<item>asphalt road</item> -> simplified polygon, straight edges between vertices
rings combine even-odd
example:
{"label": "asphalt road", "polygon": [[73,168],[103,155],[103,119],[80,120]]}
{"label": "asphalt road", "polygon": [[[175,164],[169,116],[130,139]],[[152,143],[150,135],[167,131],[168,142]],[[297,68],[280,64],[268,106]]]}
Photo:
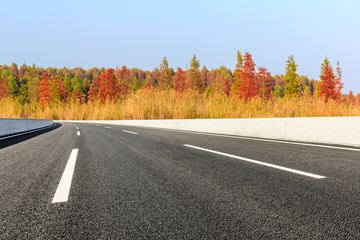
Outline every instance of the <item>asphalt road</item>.
{"label": "asphalt road", "polygon": [[56,129],[0,141],[0,239],[294,239],[360,239],[360,150],[321,147],[202,134],[135,127],[86,124],[61,123]]}

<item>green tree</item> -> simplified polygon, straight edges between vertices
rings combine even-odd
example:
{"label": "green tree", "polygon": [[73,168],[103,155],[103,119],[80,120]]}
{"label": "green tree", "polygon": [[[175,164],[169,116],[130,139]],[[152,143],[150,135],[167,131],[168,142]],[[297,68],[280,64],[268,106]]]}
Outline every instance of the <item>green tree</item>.
{"label": "green tree", "polygon": [[138,90],[140,89],[141,85],[140,86],[139,81],[136,75],[135,75],[133,84],[130,84],[130,87],[134,93]]}
{"label": "green tree", "polygon": [[202,85],[204,89],[207,88],[208,84],[207,83],[207,75],[209,71],[208,70],[206,67],[207,66],[203,66],[202,70],[200,72]]}
{"label": "green tree", "polygon": [[241,89],[240,91],[241,83],[241,72],[243,68],[243,58],[242,54],[238,51],[237,52],[237,63],[234,72],[234,76],[233,80],[234,82],[232,86],[232,95],[241,98]]}
{"label": "green tree", "polygon": [[304,95],[303,96],[307,98],[310,98],[311,96],[311,92],[309,87],[307,85],[304,90]]}
{"label": "green tree", "polygon": [[86,96],[84,92],[83,91],[83,87],[81,83],[79,82],[77,82],[74,87],[71,98],[72,98],[72,102],[77,103],[84,103],[86,98]]}
{"label": "green tree", "polygon": [[87,96],[90,89],[91,81],[87,78],[85,77],[82,82],[83,82],[83,88],[84,92],[86,95]]}
{"label": "green tree", "polygon": [[159,83],[158,83],[160,88],[166,89],[169,88],[173,86],[172,79],[172,72],[168,65],[168,60],[167,62],[166,56],[165,56],[162,61],[160,65],[160,74]]}
{"label": "green tree", "polygon": [[10,75],[8,79],[9,83],[8,81],[8,91],[7,91],[10,96],[14,99],[18,97],[19,93],[19,86],[17,82],[15,77],[11,75]]}
{"label": "green tree", "polygon": [[71,81],[72,88],[75,89],[75,85],[76,86],[80,87],[81,91],[84,91],[83,79],[81,79],[81,78],[79,75],[75,75],[75,76]]}
{"label": "green tree", "polygon": [[275,85],[274,88],[273,94],[275,97],[279,97],[279,98],[283,97],[283,94],[282,89],[280,85]]}
{"label": "green tree", "polygon": [[0,99],[3,98],[7,97],[9,94],[8,89],[9,81],[9,77],[12,76],[12,73],[7,69],[3,70],[2,69],[0,80]]}
{"label": "green tree", "polygon": [[40,76],[34,76],[36,77],[31,77],[28,79],[27,86],[29,89],[29,101],[32,102],[39,102],[40,96],[40,92],[39,88],[40,84]]}
{"label": "green tree", "polygon": [[72,81],[70,76],[69,75],[65,75],[63,79],[64,93],[64,95],[65,101],[69,100],[70,97],[73,91]]}
{"label": "green tree", "polygon": [[324,74],[324,70],[325,66],[330,66],[330,62],[328,58],[327,57],[326,55],[324,61],[321,66],[321,70],[320,75]]}
{"label": "green tree", "polygon": [[293,55],[290,55],[287,61],[287,62],[284,79],[286,82],[287,83],[285,87],[284,94],[286,96],[291,98],[293,97],[297,97],[301,89],[300,83],[299,82],[298,75],[296,72],[298,64],[297,66]]}
{"label": "green tree", "polygon": [[50,79],[50,94],[52,103],[59,103],[63,101],[64,99],[64,90],[63,83],[59,77],[58,75],[52,75]]}
{"label": "green tree", "polygon": [[196,59],[196,55],[194,53],[194,55],[190,62],[190,68],[188,71],[187,85],[186,83],[187,88],[192,89],[201,90],[202,88],[202,84],[200,70],[200,64],[199,60]]}
{"label": "green tree", "polygon": [[25,104],[23,103],[28,103],[29,101],[29,89],[27,85],[27,83],[28,79],[25,77],[20,80],[19,97],[19,99],[18,97],[20,103]]}

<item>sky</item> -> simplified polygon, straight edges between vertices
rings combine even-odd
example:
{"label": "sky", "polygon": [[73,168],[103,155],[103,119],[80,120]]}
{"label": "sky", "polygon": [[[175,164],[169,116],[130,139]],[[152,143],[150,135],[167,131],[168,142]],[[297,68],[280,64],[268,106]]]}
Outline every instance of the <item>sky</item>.
{"label": "sky", "polygon": [[236,1],[225,0],[217,1],[190,0],[174,1],[146,0],[111,1],[107,0],[95,1],[40,1],[32,0],[14,1],[2,0],[1,5],[0,65],[15,63],[30,65],[34,64],[41,67],[81,67],[87,69],[95,66],[109,68],[124,65],[150,71],[159,66],[165,55],[170,67],[186,69],[194,53],[200,61],[201,67],[205,65],[209,69],[217,68],[223,65],[233,70],[236,64],[237,51],[250,53],[257,66],[266,67],[273,75],[284,73],[287,58],[292,53],[298,66],[297,73],[319,80],[320,67],[326,55],[335,68],[338,60],[343,71],[344,94],[351,90],[355,93],[360,93],[360,76],[357,72],[360,66],[360,1],[356,0],[300,0],[296,1],[282,0],[262,1],[258,0]]}

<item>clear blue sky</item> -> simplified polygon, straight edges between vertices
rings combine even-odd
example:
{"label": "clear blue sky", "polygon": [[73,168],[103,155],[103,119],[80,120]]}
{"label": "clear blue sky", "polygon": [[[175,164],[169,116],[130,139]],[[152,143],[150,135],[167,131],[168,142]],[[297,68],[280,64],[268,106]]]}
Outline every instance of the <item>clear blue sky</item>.
{"label": "clear blue sky", "polygon": [[355,94],[360,92],[359,58],[360,54],[360,1],[307,0],[301,1],[277,0],[267,1],[226,1],[197,0],[169,1],[135,1],[8,1],[1,1],[1,11],[0,64],[22,63],[33,64],[44,67],[52,66],[57,67],[113,67],[125,65],[151,71],[159,65],[163,57],[167,57],[170,66],[174,68],[180,67],[185,68],[193,54],[209,69],[216,68],[223,65],[233,70],[236,62],[236,51],[251,53],[257,66],[267,67],[273,75],[283,73],[288,55],[293,54],[298,65],[298,73],[319,79],[320,66],[326,54],[334,67],[338,59],[343,70],[344,93],[353,90]]}

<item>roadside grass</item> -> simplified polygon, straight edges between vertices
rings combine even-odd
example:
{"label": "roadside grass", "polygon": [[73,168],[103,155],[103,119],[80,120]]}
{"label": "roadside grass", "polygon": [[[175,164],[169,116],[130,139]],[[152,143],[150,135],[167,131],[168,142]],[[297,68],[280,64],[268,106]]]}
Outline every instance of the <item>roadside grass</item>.
{"label": "roadside grass", "polygon": [[247,102],[218,92],[210,94],[189,91],[182,93],[178,93],[173,90],[162,90],[140,89],[136,93],[128,95],[122,102],[107,102],[103,103],[97,102],[89,102],[85,104],[75,103],[70,102],[66,103],[53,103],[52,105],[43,107],[36,103],[31,103],[21,104],[17,101],[9,98],[0,100],[0,117],[17,118],[29,118],[63,120],[104,120],[137,119],[185,119],[208,118],[243,118],[298,117],[322,117],[345,116],[360,116],[360,106],[332,100],[325,103],[323,99],[312,97],[302,97],[293,99],[283,98],[276,98],[266,101],[258,98]]}

